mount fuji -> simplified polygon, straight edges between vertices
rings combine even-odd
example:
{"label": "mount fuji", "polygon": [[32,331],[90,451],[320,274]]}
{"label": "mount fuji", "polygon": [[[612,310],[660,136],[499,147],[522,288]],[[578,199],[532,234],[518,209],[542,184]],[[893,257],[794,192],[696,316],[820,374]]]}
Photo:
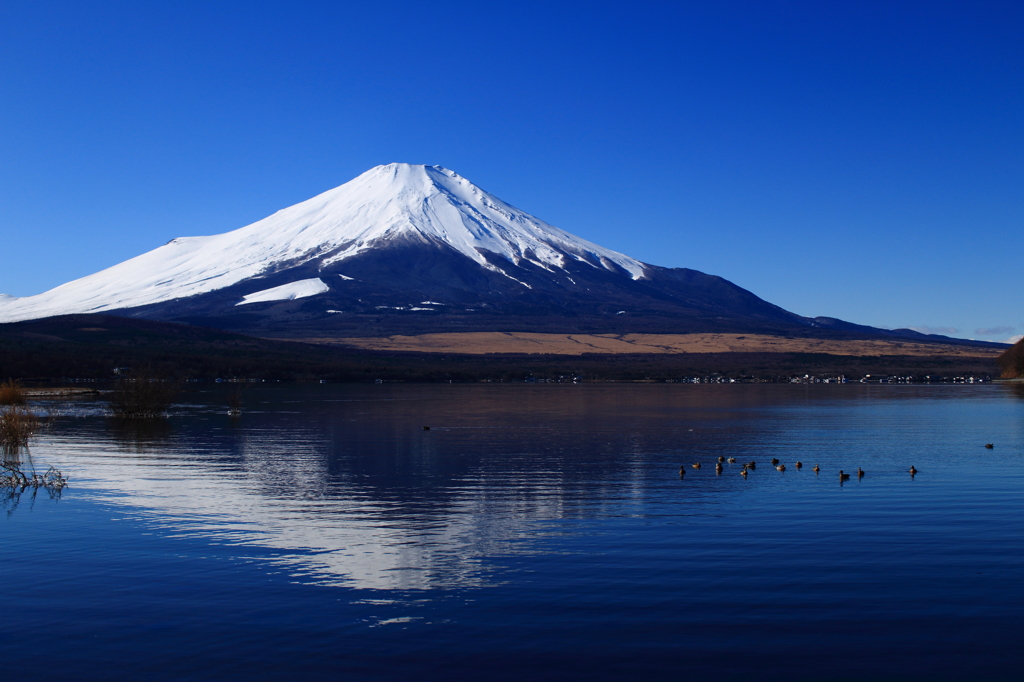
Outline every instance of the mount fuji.
{"label": "mount fuji", "polygon": [[909,330],[890,331],[855,325],[831,318],[808,318],[786,311],[721,278],[693,270],[650,265],[569,234],[506,203],[443,167],[394,163],[373,168],[349,182],[240,229],[213,236],[177,238],[143,255],[37,295],[22,298],[0,295],[0,323],[62,315],[93,313],[195,324],[270,337],[351,336],[456,331],[661,332],[730,331],[814,335],[923,336]]}

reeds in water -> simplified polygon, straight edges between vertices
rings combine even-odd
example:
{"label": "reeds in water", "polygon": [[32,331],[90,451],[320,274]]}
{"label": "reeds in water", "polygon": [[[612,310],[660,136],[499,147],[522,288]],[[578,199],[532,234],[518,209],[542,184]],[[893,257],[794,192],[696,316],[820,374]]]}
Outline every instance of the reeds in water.
{"label": "reeds in water", "polygon": [[153,376],[147,371],[139,371],[120,378],[115,387],[108,397],[108,404],[111,414],[116,418],[125,419],[154,418],[164,416],[180,391],[180,384],[176,381]]}
{"label": "reeds in water", "polygon": [[11,379],[0,384],[0,405],[23,405],[26,401],[24,390],[19,381]]}
{"label": "reeds in water", "polygon": [[30,488],[42,488],[58,491],[68,486],[68,480],[61,471],[51,466],[44,474],[31,473],[31,476],[27,475],[18,464],[10,462],[0,463],[0,487],[25,489]]}
{"label": "reeds in water", "polygon": [[237,417],[241,414],[243,387],[239,387],[230,392],[227,399],[228,409],[228,414],[233,417]]}
{"label": "reeds in water", "polygon": [[6,451],[13,451],[28,444],[29,439],[40,429],[40,419],[26,408],[16,405],[0,409],[0,446]]}

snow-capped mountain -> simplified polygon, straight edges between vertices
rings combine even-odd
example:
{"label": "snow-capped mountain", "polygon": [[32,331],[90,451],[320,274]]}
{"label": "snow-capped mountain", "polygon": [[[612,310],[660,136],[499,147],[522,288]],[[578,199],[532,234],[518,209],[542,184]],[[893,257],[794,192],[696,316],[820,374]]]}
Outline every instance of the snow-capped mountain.
{"label": "snow-capped mountain", "polygon": [[[628,273],[633,280],[643,276],[645,265],[629,257],[598,246],[545,223],[505,203],[451,171],[440,167],[396,163],[374,168],[351,181],[245,227],[215,236],[178,238],[150,252],[36,296],[0,299],[0,322],[74,313],[105,312],[154,304],[216,291],[246,280],[257,279],[308,263],[316,263],[321,271],[371,249],[400,241],[448,246],[486,269],[513,279],[496,261],[505,260],[516,266],[525,261],[551,272],[564,271],[567,262],[578,261],[598,268]],[[313,295],[327,290],[327,284],[313,285],[282,292],[281,299]]]}
{"label": "snow-capped mountain", "polygon": [[393,163],[373,168],[347,183],[242,228],[214,236],[177,238],[150,252],[38,295],[18,298],[0,295],[0,323],[77,313],[101,313],[185,322],[272,336],[372,335],[429,331],[517,330],[602,331],[765,331],[857,328],[835,320],[804,318],[784,310],[723,279],[692,270],[649,265],[562,231],[504,202],[443,167]]}

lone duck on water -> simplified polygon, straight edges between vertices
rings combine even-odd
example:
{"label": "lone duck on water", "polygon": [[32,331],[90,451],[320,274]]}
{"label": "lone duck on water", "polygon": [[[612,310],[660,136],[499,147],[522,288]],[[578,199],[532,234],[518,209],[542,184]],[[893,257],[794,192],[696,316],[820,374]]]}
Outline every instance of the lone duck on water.
{"label": "lone duck on water", "polygon": [[797,461],[794,466],[798,469],[801,469],[803,465],[802,466],[802,462],[798,461]]}
{"label": "lone duck on water", "polygon": [[815,465],[812,470],[816,473],[816,474],[820,472],[820,467],[817,465]]}
{"label": "lone duck on water", "polygon": [[912,465],[909,470],[909,474],[910,473],[912,477],[919,471]]}
{"label": "lone duck on water", "polygon": [[861,468],[859,466],[857,472],[858,478],[862,478],[865,474],[865,473]]}
{"label": "lone duck on water", "polygon": [[847,474],[842,471],[844,470],[840,470],[839,473],[840,481],[850,480],[850,474]]}
{"label": "lone duck on water", "polygon": [[694,463],[690,466],[695,469],[699,469],[701,468],[701,464],[698,462],[699,463]]}

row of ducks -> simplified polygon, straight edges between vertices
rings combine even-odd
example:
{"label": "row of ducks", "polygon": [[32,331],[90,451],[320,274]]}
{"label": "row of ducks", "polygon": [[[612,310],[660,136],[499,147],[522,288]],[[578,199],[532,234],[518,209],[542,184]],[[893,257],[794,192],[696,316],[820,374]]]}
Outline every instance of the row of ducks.
{"label": "row of ducks", "polygon": [[[723,470],[723,462],[736,463],[736,457],[731,457],[727,458],[720,456],[715,466],[716,472],[720,474]],[[748,471],[756,470],[756,462],[751,461],[743,464],[740,473],[744,477],[748,476]],[[771,463],[778,471],[782,472],[786,471],[786,466],[780,462],[779,458],[772,458]],[[845,473],[841,469],[839,472],[840,481],[849,480],[852,474]],[[859,479],[864,477],[866,472],[859,466],[856,473]],[[686,472],[686,468],[683,464],[679,469],[680,477],[684,477]],[[912,465],[908,472],[913,476],[917,473],[916,468]],[[702,464],[698,462],[690,465],[694,469],[700,469]],[[803,467],[802,462],[798,461],[793,465],[798,470]],[[816,464],[812,469],[816,474],[820,472],[820,467]]]}

